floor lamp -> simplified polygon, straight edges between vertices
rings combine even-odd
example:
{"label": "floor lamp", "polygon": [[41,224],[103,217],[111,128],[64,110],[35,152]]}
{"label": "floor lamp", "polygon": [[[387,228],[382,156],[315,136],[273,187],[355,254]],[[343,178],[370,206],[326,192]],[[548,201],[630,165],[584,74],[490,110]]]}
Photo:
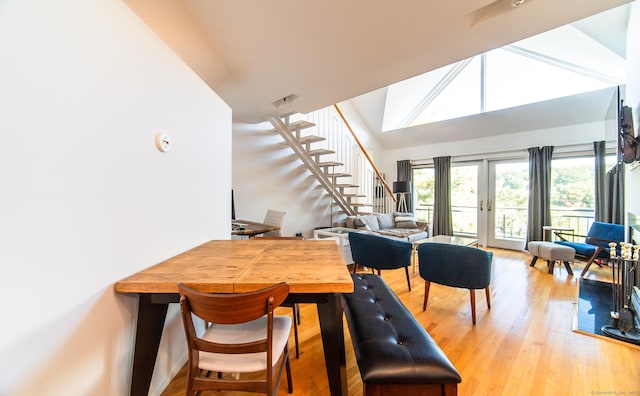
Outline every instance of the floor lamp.
{"label": "floor lamp", "polygon": [[398,211],[407,213],[408,209],[406,201],[406,194],[411,191],[411,181],[398,181],[393,183],[393,194],[399,194]]}

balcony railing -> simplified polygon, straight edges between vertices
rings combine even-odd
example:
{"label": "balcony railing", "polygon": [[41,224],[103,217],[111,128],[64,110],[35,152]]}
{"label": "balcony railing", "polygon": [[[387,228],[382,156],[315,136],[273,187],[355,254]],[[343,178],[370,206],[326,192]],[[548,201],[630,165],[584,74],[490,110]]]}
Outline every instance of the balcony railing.
{"label": "balcony railing", "polygon": [[[495,207],[495,237],[500,239],[517,240],[525,241],[527,229],[527,207]],[[573,229],[573,233],[585,236],[594,220],[594,210],[586,208],[552,208],[551,213],[552,220],[551,225]],[[452,210],[454,234],[477,235],[477,207],[465,206],[452,206]],[[416,209],[416,216],[419,221],[433,222],[433,205],[420,204]],[[583,238],[578,236],[578,240]]]}

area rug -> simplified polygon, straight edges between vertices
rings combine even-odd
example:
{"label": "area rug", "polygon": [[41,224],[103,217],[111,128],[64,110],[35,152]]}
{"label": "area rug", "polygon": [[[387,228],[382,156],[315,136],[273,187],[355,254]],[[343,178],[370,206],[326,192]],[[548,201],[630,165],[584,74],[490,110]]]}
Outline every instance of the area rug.
{"label": "area rug", "polygon": [[610,313],[613,307],[612,294],[612,287],[610,283],[580,278],[576,314],[574,321],[573,331],[587,335],[592,336],[638,348],[636,345],[610,337],[602,332],[601,328],[607,325],[611,325],[612,321]]}

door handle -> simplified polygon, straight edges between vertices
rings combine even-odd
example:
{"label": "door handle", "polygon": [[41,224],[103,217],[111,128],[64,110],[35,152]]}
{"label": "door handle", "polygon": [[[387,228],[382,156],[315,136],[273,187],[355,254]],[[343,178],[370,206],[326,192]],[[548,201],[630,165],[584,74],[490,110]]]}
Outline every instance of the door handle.
{"label": "door handle", "polygon": [[483,211],[483,200],[480,200],[480,204],[479,207],[480,211]]}
{"label": "door handle", "polygon": [[490,211],[492,210],[491,205],[491,200],[489,199],[487,203],[487,210]]}

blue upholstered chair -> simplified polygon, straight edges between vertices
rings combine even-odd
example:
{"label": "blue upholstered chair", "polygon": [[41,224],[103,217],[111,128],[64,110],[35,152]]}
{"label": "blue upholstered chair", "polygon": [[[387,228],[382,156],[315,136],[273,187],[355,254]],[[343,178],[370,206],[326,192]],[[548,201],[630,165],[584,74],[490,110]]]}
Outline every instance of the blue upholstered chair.
{"label": "blue upholstered chair", "polygon": [[597,221],[592,223],[584,242],[574,242],[567,239],[570,237],[572,238],[577,236],[584,237],[583,236],[559,232],[555,234],[562,240],[554,242],[562,245],[569,246],[575,249],[576,255],[587,259],[587,263],[580,276],[584,276],[595,259],[605,259],[609,257],[610,253],[608,244],[611,242],[619,243],[624,240],[624,226],[619,224],[606,223]]}
{"label": "blue upholstered chair", "polygon": [[470,289],[472,323],[476,325],[475,289],[485,289],[487,306],[490,310],[490,291],[491,271],[493,252],[482,250],[477,248],[450,244],[436,243],[423,243],[418,248],[419,271],[420,275],[425,281],[425,292],[422,310],[426,310],[430,286],[431,282],[453,287]]}
{"label": "blue upholstered chair", "polygon": [[349,240],[354,266],[353,272],[355,273],[358,265],[364,266],[376,270],[379,276],[382,270],[405,268],[405,272],[409,290],[411,290],[410,278],[408,269],[411,264],[412,249],[412,243],[393,239],[371,234],[367,234],[358,232],[351,232],[349,235]]}

